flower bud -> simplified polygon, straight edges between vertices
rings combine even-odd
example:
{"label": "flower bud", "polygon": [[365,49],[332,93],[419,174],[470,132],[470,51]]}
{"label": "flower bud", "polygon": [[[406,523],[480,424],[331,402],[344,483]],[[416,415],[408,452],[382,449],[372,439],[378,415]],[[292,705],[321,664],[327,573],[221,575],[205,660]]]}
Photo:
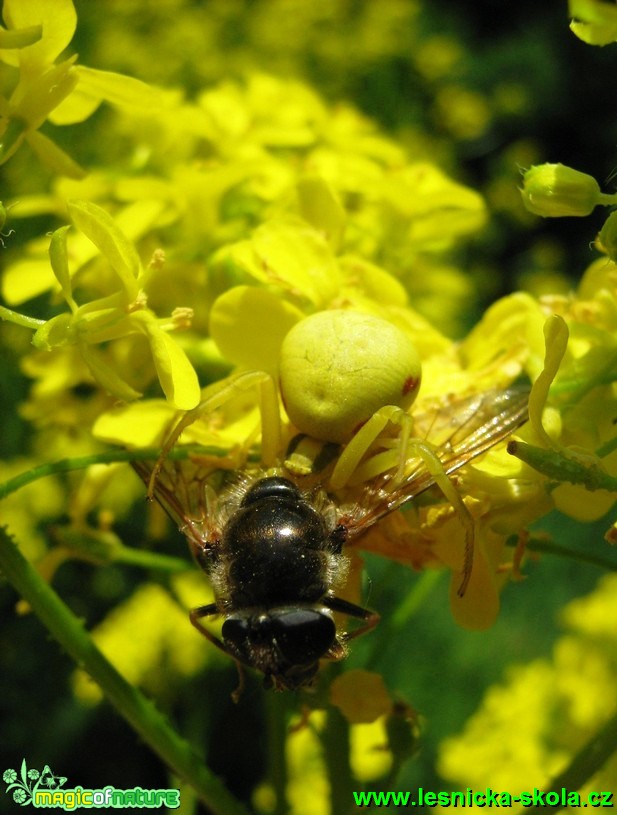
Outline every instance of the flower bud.
{"label": "flower bud", "polygon": [[530,212],[545,217],[577,216],[581,217],[589,215],[597,205],[601,203],[603,198],[597,181],[591,176],[558,163],[559,164],[544,164],[530,168],[525,174],[521,192],[525,206]]}

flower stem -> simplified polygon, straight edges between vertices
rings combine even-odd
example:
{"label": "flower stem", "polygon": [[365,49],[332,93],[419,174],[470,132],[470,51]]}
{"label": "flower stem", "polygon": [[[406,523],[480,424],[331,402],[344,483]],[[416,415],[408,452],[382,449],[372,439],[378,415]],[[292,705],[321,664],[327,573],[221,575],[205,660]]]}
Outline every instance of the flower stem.
{"label": "flower stem", "polygon": [[[327,717],[325,727],[321,739],[330,788],[330,805],[332,815],[348,811],[352,800],[352,790],[358,785],[354,780],[350,762],[350,733],[349,724],[340,711],[335,706],[330,706],[327,711]],[[339,666],[331,666],[335,668]]]}
{"label": "flower stem", "polygon": [[[563,790],[575,791],[581,788],[604,764],[617,749],[617,711],[584,746],[573,758],[567,768],[552,780],[547,787],[547,792],[555,792],[561,795]],[[549,809],[562,809],[563,805],[550,806],[545,805],[523,810],[526,815],[539,815]]]}
{"label": "flower stem", "polygon": [[[529,540],[525,545],[526,550],[548,554],[590,564],[609,571],[617,571],[617,563],[611,558],[576,550],[550,541],[535,538]],[[515,538],[506,542],[508,546],[516,546],[517,542]]]}
{"label": "flower stem", "polygon": [[0,306],[0,319],[9,321],[24,327],[34,330],[38,330],[47,321],[26,316],[7,308],[3,306]]}
{"label": "flower stem", "polygon": [[399,641],[399,633],[409,625],[410,621],[419,610],[436,585],[442,577],[442,573],[438,570],[425,570],[416,580],[412,588],[408,593],[405,599],[393,613],[380,621],[380,638],[375,643],[371,653],[365,660],[364,667],[368,670],[376,670],[383,660],[385,652],[388,646]]}
{"label": "flower stem", "polygon": [[286,792],[288,779],[286,755],[286,741],[288,726],[287,714],[288,702],[286,695],[272,692],[267,694],[265,699],[267,722],[269,778],[274,789],[276,803],[271,815],[284,815],[289,812],[289,805]]}
{"label": "flower stem", "polygon": [[218,778],[209,771],[202,759],[185,740],[181,738],[151,702],[122,677],[96,646],[78,619],[22,555],[5,529],[0,527],[0,570],[24,599],[62,647],[98,684],[111,703],[140,736],[178,776],[186,780],[196,791],[200,798],[214,815],[248,815],[247,810],[231,795]]}
{"label": "flower stem", "polygon": [[617,202],[617,194],[605,193],[600,193],[598,197],[598,205],[607,206],[614,206]]}
{"label": "flower stem", "polygon": [[[64,459],[54,462],[45,463],[24,472],[0,484],[0,500],[21,488],[41,478],[60,473],[83,469],[94,464],[99,464],[136,461],[141,460],[156,460],[160,454],[160,448],[143,448],[138,450],[116,450],[96,453],[86,456]],[[167,457],[171,459],[185,459],[192,455],[202,454],[211,456],[221,454],[221,450],[199,446],[186,446],[176,448],[168,453]]]}
{"label": "flower stem", "polygon": [[50,555],[59,550],[67,557],[73,557],[98,564],[118,563],[171,574],[185,572],[195,567],[189,559],[172,556],[157,552],[126,546],[118,541],[115,537],[109,542],[102,536],[69,529],[64,529],[59,537],[59,546],[50,551]]}

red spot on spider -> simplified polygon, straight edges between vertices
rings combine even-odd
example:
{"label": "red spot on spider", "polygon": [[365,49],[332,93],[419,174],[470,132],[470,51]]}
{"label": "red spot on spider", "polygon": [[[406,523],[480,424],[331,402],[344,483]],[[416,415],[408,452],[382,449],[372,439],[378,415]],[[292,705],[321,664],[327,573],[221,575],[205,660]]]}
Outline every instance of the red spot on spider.
{"label": "red spot on spider", "polygon": [[404,396],[417,388],[419,382],[418,377],[410,376],[405,380],[402,390],[402,395]]}

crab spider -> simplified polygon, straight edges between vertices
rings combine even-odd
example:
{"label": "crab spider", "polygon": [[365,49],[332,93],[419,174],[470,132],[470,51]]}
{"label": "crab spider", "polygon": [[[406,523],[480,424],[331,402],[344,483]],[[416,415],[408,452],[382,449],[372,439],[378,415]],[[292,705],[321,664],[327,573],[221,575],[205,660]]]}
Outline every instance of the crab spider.
{"label": "crab spider", "polygon": [[[280,387],[286,410],[298,432],[321,442],[342,444],[343,448],[328,484],[331,489],[340,490],[350,482],[360,461],[389,424],[400,427],[397,470],[394,484],[401,481],[410,444],[411,420],[406,411],[417,395],[421,377],[421,365],[416,351],[406,334],[388,322],[372,316],[344,310],[333,310],[319,313],[302,321],[289,332],[282,346],[280,362]],[[149,491],[151,496],[163,462],[184,431],[193,423],[233,400],[234,396],[252,389],[257,390],[261,420],[261,462],[264,468],[271,468],[284,462],[278,389],[273,377],[265,372],[253,371],[238,374],[219,386],[195,408],[187,412],[178,420],[165,441],[161,454],[150,476]],[[423,444],[422,455],[430,458],[430,450]],[[435,460],[433,470],[439,469]]]}

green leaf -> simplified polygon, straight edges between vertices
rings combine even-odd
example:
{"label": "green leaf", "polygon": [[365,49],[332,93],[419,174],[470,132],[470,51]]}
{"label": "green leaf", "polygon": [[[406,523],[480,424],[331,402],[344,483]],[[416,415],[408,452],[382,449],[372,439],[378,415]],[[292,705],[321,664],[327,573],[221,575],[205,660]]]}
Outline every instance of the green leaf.
{"label": "green leaf", "polygon": [[140,290],[137,281],[141,269],[139,257],[133,244],[125,237],[109,214],[97,205],[83,201],[70,201],[68,205],[69,212],[75,225],[99,250],[108,261],[120,279],[130,302],[135,300]]}
{"label": "green leaf", "polygon": [[520,441],[510,441],[507,448],[509,453],[520,459],[534,469],[555,481],[584,486],[588,491],[604,490],[617,493],[617,477],[607,472],[601,460],[596,455],[565,449],[548,449],[539,447]]}

